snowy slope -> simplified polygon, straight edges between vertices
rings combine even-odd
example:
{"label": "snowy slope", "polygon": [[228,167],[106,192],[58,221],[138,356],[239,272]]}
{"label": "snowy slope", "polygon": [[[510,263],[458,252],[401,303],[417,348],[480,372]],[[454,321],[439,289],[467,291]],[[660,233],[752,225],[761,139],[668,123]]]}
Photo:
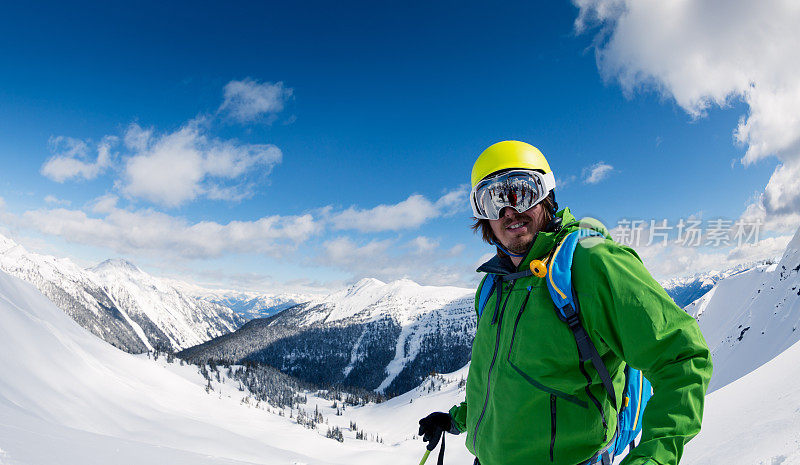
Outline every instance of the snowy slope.
{"label": "snowy slope", "polygon": [[[66,455],[81,459],[72,463],[100,463],[114,456],[114,462],[141,463],[141,458],[156,454],[158,446],[166,447],[163,456],[202,461],[204,455],[214,455],[224,441],[227,449],[242,448],[235,458],[241,460],[255,458],[263,452],[285,457],[296,456],[262,444],[257,455],[252,444],[256,439],[236,430],[214,425],[230,419],[229,406],[221,402],[209,402],[208,396],[195,385],[166,371],[147,360],[117,351],[87,333],[29,285],[0,272],[0,364],[3,368],[0,384],[0,446],[6,453],[5,461],[17,460],[21,463],[54,463],[62,453],[59,446],[65,446]],[[280,428],[245,412],[237,412],[254,425],[253,431],[285,438]],[[58,438],[55,447],[47,445],[45,451],[39,450],[39,438],[51,436]],[[107,457],[94,457],[95,451],[85,446],[104,445],[100,448]],[[112,452],[116,445],[123,445],[129,456]],[[209,441],[214,436],[221,442]],[[207,463],[227,463],[214,460]]]}
{"label": "snowy slope", "polygon": [[401,280],[390,283],[368,278],[338,292],[286,310],[266,320],[252,320],[236,332],[182,352],[180,356],[193,361],[214,360],[265,362],[288,373],[316,383],[329,384],[338,383],[386,392],[401,393],[413,388],[431,371],[444,372],[456,369],[468,361],[475,328],[474,290],[452,287],[421,286],[409,280]]}
{"label": "snowy slope", "polygon": [[[395,397],[383,403],[354,408],[348,412],[347,417],[365,425],[371,430],[378,431],[389,441],[394,442],[416,438],[416,429],[407,426],[418,424],[419,419],[435,411],[446,411],[454,405],[463,402],[465,393],[465,382],[469,368],[468,364],[462,368],[452,373],[429,376],[417,387],[401,395]],[[461,437],[459,442],[463,445],[465,437]]]}
{"label": "snowy slope", "polygon": [[[680,465],[800,465],[800,383],[800,343],[796,343],[778,356],[745,376],[706,396],[704,418],[701,433],[687,444]],[[464,388],[459,386],[459,381],[466,377],[468,366],[452,374],[429,378],[418,388],[381,404],[360,407],[349,411],[347,415],[369,431],[378,431],[388,439],[397,442],[412,439],[407,426],[433,411],[443,411],[464,400]],[[469,464],[472,459],[464,445],[465,434],[457,437],[448,436],[447,459],[452,463]]]}
{"label": "snowy slope", "polygon": [[[144,356],[127,354],[114,349],[79,326],[28,283],[0,272],[0,380],[0,462],[5,465],[74,464],[123,464],[161,463],[178,464],[362,465],[417,463],[424,448],[415,436],[417,418],[439,402],[450,403],[450,398],[419,400],[413,411],[404,409],[397,401],[374,411],[371,406],[348,409],[359,416],[331,417],[331,423],[346,427],[353,417],[385,438],[384,443],[355,440],[350,433],[344,443],[325,438],[320,431],[305,429],[288,418],[242,403],[240,398],[205,391],[196,367],[171,365],[167,367]],[[463,463],[467,453],[453,446],[454,451],[448,453],[447,464]],[[395,423],[385,417],[400,409],[405,412]],[[391,424],[386,433],[375,430]],[[452,398],[459,394],[455,387]]]}
{"label": "snowy slope", "polygon": [[681,465],[800,465],[800,386],[797,382],[800,378],[800,343],[796,343],[778,356],[745,376],[707,396],[702,432],[687,445]]}
{"label": "snowy slope", "polygon": [[[317,431],[304,429],[287,419],[241,403],[238,398],[206,393],[194,367],[163,366],[145,357],[119,352],[86,332],[30,285],[0,272],[0,400],[0,462],[5,465],[141,463],[206,464],[361,465],[418,463],[424,448],[416,436],[417,420],[433,411],[443,411],[463,400],[467,366],[452,374],[429,377],[419,387],[383,403],[347,408],[343,416],[330,416],[330,402],[309,396],[309,409],[320,406],[333,426],[347,427],[352,420],[364,431],[382,436],[383,444],[354,440],[349,433],[343,444],[325,438]],[[800,344],[795,344],[765,365],[708,396],[702,433],[687,445],[683,465],[800,465],[800,389],[795,381],[800,378]],[[446,465],[472,463],[461,437],[447,436]]]}
{"label": "snowy slope", "polygon": [[684,308],[697,319],[712,353],[714,372],[709,390],[714,391],[747,374],[783,352],[800,340],[800,238],[800,230],[797,231],[777,265],[760,266],[722,280],[706,295]]}
{"label": "snowy slope", "polygon": [[150,276],[124,260],[109,260],[90,270],[84,270],[69,260],[29,252],[12,240],[0,235],[0,269],[31,283],[82,326],[109,343],[128,352],[139,353],[154,349],[179,350],[235,330],[244,320],[225,307],[184,295],[168,281]]}
{"label": "snowy slope", "polygon": [[153,349],[140,326],[127,315],[120,311],[97,277],[82,269],[69,260],[31,253],[8,238],[0,235],[0,269],[31,283],[82,326],[100,338],[121,349],[134,353]]}

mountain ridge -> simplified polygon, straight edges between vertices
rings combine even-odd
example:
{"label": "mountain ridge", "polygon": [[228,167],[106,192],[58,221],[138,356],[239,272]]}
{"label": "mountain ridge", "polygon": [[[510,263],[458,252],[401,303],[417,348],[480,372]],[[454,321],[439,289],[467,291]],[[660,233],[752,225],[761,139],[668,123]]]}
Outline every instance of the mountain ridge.
{"label": "mountain ridge", "polygon": [[322,298],[292,307],[266,319],[252,320],[234,333],[182,351],[177,355],[193,362],[212,360],[235,363],[248,362],[266,363],[307,381],[325,384],[342,384],[385,392],[399,393],[411,388],[432,371],[451,371],[468,360],[475,328],[473,290],[453,287],[422,286],[407,279],[388,283],[368,278]]}
{"label": "mountain ridge", "polygon": [[59,258],[30,252],[9,238],[0,234],[0,269],[32,284],[81,325],[100,338],[125,352],[140,353],[155,350],[172,351],[182,349],[234,330],[243,323],[243,319],[224,306],[192,298],[183,294],[164,280],[151,276],[129,261],[118,259],[107,260],[89,269],[83,269],[67,258]]}

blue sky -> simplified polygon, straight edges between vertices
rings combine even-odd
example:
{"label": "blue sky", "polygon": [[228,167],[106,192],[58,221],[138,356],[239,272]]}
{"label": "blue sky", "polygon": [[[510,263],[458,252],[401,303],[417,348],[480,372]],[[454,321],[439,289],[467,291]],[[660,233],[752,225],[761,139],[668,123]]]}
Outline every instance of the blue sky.
{"label": "blue sky", "polygon": [[[558,201],[579,216],[595,216],[612,228],[622,219],[721,218],[736,221],[758,204],[777,169],[790,165],[779,146],[745,165],[741,160],[759,140],[736,141],[733,135],[742,118],[757,113],[752,95],[733,87],[686,89],[669,73],[648,67],[647,49],[631,56],[614,34],[638,17],[633,6],[617,17],[604,17],[603,1],[581,1],[574,5],[566,2],[517,2],[494,5],[476,2],[388,3],[205,4],[171,3],[9,6],[0,23],[0,150],[4,232],[35,251],[71,257],[84,266],[109,257],[126,257],[151,272],[210,284],[271,290],[331,288],[367,275],[387,280],[408,277],[423,283],[469,285],[475,281],[474,266],[491,250],[473,235],[465,188],[473,161],[488,144],[505,139],[521,139],[541,148],[556,173]],[[762,214],[764,242],[744,253],[733,248],[682,250],[680,265],[665,262],[674,251],[642,248],[642,257],[658,278],[776,253],[793,232],[794,210],[777,207]],[[575,30],[577,17],[592,19],[587,29]],[[778,211],[786,221],[772,221]],[[645,19],[661,12],[644,11]]]}

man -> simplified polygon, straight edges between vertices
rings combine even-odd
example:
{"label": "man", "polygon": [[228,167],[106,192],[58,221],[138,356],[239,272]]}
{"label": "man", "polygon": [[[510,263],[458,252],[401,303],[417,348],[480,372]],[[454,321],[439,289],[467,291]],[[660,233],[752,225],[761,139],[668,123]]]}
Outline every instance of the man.
{"label": "man", "polygon": [[[481,465],[553,464],[572,465],[609,462],[608,445],[614,439],[620,405],[613,405],[597,371],[589,361],[580,362],[574,334],[557,316],[544,278],[532,275],[500,282],[498,292],[492,292],[478,321],[466,391],[466,400],[446,413],[436,412],[420,421],[420,434],[434,446],[444,430],[454,434],[467,432],[466,445]],[[709,350],[694,319],[679,308],[644,267],[633,249],[614,243],[603,230],[605,238],[576,246],[572,263],[573,288],[580,305],[580,320],[610,373],[618,404],[625,386],[625,364],[642,371],[655,390],[645,410],[641,440],[621,465],[677,465],[685,443],[699,432],[705,395],[712,369]],[[490,146],[479,156],[473,167],[471,201],[476,221],[474,229],[497,248],[497,255],[477,270],[502,276],[526,270],[534,259],[544,260],[566,235],[580,227],[568,208],[558,211],[554,192],[555,180],[546,159],[538,149],[521,141],[505,141]]]}

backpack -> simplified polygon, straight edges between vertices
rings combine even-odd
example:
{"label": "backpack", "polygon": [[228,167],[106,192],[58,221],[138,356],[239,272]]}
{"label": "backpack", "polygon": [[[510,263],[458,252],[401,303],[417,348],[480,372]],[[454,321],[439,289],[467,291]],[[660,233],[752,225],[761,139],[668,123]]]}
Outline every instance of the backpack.
{"label": "backpack", "polygon": [[[559,319],[570,326],[578,347],[580,363],[590,360],[600,377],[613,405],[618,406],[611,376],[579,318],[580,306],[572,285],[571,267],[574,251],[581,239],[594,236],[604,238],[603,233],[590,229],[579,229],[567,235],[555,248],[549,258],[549,264],[544,264],[546,268],[546,283]],[[639,370],[626,366],[625,371],[625,387],[623,391],[623,401],[620,407],[615,438],[599,454],[607,453],[613,457],[622,454],[627,447],[635,447],[634,441],[642,429],[642,419],[646,405],[652,394],[652,386]],[[532,271],[526,270],[505,276],[492,275],[491,284],[486,286],[489,276],[481,283],[478,305],[478,318],[499,281],[504,280],[511,280],[533,275]]]}

